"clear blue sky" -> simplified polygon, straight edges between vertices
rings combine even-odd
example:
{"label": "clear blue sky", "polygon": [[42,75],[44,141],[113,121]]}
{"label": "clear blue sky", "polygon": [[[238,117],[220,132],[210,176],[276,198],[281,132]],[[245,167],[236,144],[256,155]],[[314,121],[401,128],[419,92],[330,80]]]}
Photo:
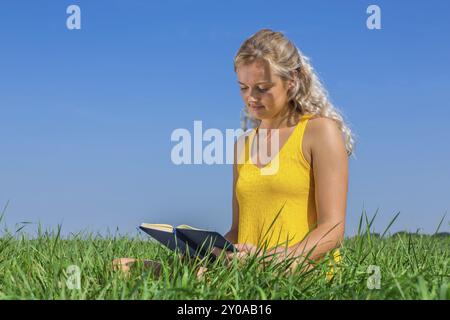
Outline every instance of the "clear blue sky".
{"label": "clear blue sky", "polygon": [[[363,207],[370,216],[379,208],[374,231],[382,232],[397,211],[401,214],[391,230],[433,232],[450,205],[449,189],[450,173],[450,76],[450,3],[445,1],[284,1],[279,3],[260,1],[74,1],[32,1],[4,0],[0,6],[0,207],[10,201],[4,222],[11,229],[21,221],[41,222],[45,228],[53,228],[62,223],[63,234],[85,230],[104,232],[118,228],[121,233],[135,233],[140,222],[186,224],[226,232],[231,224],[232,165],[174,165],[170,159],[170,152],[175,143],[169,139],[175,128],[193,129],[193,120],[203,120],[203,128],[238,128],[242,103],[232,64],[234,55],[243,41],[263,26],[284,32],[311,60],[335,103],[356,135],[355,158],[350,157],[350,168],[346,234],[354,234]],[[382,30],[366,29],[367,8],[371,3],[381,6]],[[71,3],[81,6],[81,30],[68,30],[66,9]],[[448,214],[442,231],[450,231]],[[26,227],[30,233],[36,230],[36,223]]]}

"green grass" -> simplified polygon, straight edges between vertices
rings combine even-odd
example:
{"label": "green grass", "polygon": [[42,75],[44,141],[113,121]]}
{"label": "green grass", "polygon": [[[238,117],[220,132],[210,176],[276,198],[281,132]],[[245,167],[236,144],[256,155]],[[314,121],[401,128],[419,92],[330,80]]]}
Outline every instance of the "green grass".
{"label": "green grass", "polygon": [[[4,231],[0,241],[0,299],[450,299],[450,271],[449,260],[450,236],[439,237],[416,234],[402,234],[394,236],[374,236],[369,230],[373,220],[369,222],[366,216],[366,227],[361,226],[357,236],[346,239],[341,248],[343,258],[339,271],[330,282],[326,280],[327,259],[310,272],[298,272],[288,276],[283,273],[285,266],[272,264],[266,270],[260,270],[257,257],[240,266],[235,260],[228,268],[220,259],[210,266],[203,280],[197,280],[195,272],[198,261],[182,261],[174,254],[143,236],[135,239],[124,236],[113,236],[103,237],[85,233],[63,239],[60,235],[60,229],[49,232],[39,231],[37,237],[29,238],[23,230],[16,232]],[[133,257],[156,260],[163,262],[163,275],[157,279],[145,269],[136,267],[129,278],[111,268],[111,260],[119,257]],[[77,265],[81,271],[81,289],[69,289],[66,284],[69,265]],[[381,272],[380,289],[368,289],[368,279],[372,274],[368,271],[371,265],[378,266]]]}

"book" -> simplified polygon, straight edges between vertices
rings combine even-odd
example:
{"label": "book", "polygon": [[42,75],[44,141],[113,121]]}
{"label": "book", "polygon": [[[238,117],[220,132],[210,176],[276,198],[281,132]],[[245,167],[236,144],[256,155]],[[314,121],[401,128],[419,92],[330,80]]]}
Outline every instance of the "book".
{"label": "book", "polygon": [[168,248],[174,251],[179,250],[183,255],[187,255],[191,257],[197,257],[202,258],[207,256],[213,260],[217,258],[211,251],[214,247],[228,251],[235,252],[238,250],[230,242],[218,232],[195,228],[188,225],[181,225],[174,227],[172,225],[164,224],[154,224],[142,223],[139,227],[140,229]]}

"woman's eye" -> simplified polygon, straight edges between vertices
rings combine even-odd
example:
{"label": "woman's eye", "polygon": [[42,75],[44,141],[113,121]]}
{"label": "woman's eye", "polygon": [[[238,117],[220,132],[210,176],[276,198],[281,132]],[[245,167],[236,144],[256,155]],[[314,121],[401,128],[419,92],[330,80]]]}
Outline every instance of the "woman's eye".
{"label": "woman's eye", "polygon": [[[261,92],[266,92],[270,89],[260,88],[258,87],[257,89]],[[247,89],[248,88],[242,88],[241,86],[240,90],[243,91]]]}

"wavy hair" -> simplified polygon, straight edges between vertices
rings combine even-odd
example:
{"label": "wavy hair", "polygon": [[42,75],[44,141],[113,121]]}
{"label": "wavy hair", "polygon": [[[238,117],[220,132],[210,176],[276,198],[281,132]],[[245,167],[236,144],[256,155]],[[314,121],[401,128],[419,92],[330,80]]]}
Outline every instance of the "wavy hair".
{"label": "wavy hair", "polygon": [[[240,64],[246,65],[258,59],[262,59],[268,62],[273,72],[279,76],[285,81],[290,80],[294,80],[294,86],[288,93],[289,106],[301,114],[308,113],[332,119],[337,123],[344,136],[346,149],[348,156],[353,153],[354,145],[355,141],[351,130],[345,123],[342,115],[333,105],[328,98],[328,94],[310,63],[310,59],[301,52],[283,33],[274,31],[270,29],[261,29],[244,41],[234,58],[234,71],[236,72]],[[249,121],[253,128],[258,126],[261,121],[250,117],[247,110],[246,105],[241,111],[241,127],[246,132]]]}

